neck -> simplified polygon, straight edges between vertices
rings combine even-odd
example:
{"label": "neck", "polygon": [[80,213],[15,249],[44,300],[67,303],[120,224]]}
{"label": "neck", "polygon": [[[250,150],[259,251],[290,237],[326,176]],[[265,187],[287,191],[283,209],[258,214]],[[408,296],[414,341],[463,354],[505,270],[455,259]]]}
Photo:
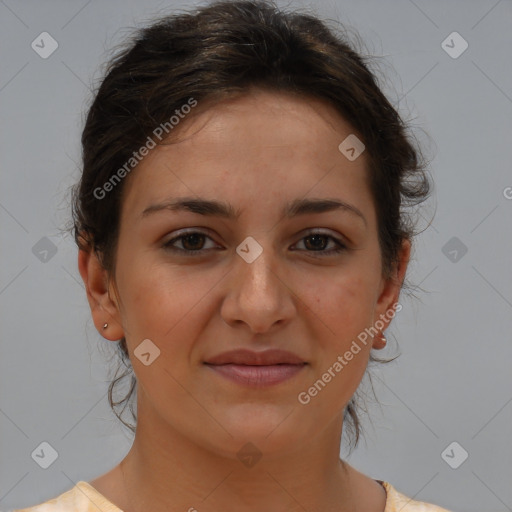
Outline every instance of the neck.
{"label": "neck", "polygon": [[315,510],[345,512],[358,510],[361,503],[361,474],[340,460],[339,453],[342,428],[342,416],[338,417],[319,435],[303,445],[281,450],[279,456],[266,454],[259,459],[228,457],[195,443],[148,410],[142,413],[139,409],[137,431],[132,448],[120,465],[127,506],[122,508],[126,512],[142,512],[147,509],[157,512],[176,510],[205,512],[223,510],[261,511],[294,511]]}

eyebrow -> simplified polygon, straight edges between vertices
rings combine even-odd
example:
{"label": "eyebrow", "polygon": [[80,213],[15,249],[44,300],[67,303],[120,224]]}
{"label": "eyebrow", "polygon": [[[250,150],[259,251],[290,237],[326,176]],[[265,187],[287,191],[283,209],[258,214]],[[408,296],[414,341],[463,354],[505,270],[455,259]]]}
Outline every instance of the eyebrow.
{"label": "eyebrow", "polygon": [[[231,204],[219,201],[192,197],[182,197],[180,198],[174,198],[166,202],[151,205],[142,212],[142,218],[154,213],[167,210],[177,212],[182,211],[186,211],[206,216],[215,216],[225,218],[231,220],[235,220],[239,218],[241,214],[241,210],[236,210]],[[317,214],[335,211],[342,211],[353,214],[359,217],[363,220],[365,225],[367,225],[366,219],[360,210],[354,206],[338,199],[297,199],[285,205],[282,214],[289,219],[300,215],[311,214]]]}

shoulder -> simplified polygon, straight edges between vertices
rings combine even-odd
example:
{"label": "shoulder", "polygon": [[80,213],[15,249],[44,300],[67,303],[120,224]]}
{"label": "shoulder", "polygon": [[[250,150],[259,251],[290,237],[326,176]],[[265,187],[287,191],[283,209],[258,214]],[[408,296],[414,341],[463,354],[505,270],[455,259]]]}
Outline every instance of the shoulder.
{"label": "shoulder", "polygon": [[14,510],[11,512],[121,512],[123,511],[109,501],[88,483],[84,481],[79,481],[73,488],[54,498],[41,504],[27,508]]}
{"label": "shoulder", "polygon": [[386,490],[387,495],[385,512],[451,512],[446,509],[436,505],[413,500],[395,489],[390,483],[384,481],[380,481]]}

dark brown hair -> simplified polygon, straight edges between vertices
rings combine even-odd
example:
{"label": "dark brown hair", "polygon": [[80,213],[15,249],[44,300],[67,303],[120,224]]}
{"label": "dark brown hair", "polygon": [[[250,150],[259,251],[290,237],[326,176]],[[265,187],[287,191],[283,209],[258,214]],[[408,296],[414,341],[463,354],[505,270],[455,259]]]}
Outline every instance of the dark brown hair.
{"label": "dark brown hair", "polygon": [[[102,187],[154,133],[155,128],[168,121],[175,112],[194,98],[198,103],[213,102],[247,91],[250,86],[322,99],[330,103],[352,127],[365,144],[371,190],[376,208],[384,275],[391,275],[403,240],[414,237],[412,216],[407,210],[423,201],[429,196],[430,184],[419,147],[399,115],[379,88],[376,77],[370,70],[370,57],[364,57],[353,49],[343,30],[336,31],[312,14],[282,11],[269,1],[242,1],[219,1],[184,13],[160,17],[152,24],[137,31],[111,60],[88,112],[82,136],[83,173],[73,192],[74,238],[81,249],[96,251],[109,275],[115,276],[115,256],[118,234],[123,181],[116,184],[103,199],[94,191]],[[119,366],[109,388],[109,402],[116,415],[133,433],[136,429],[121,418],[128,403],[134,420],[136,416],[130,399],[137,388],[125,341],[123,337],[117,346],[125,371]],[[355,435],[353,447],[358,443],[361,426],[357,411],[356,393],[347,406],[344,414],[348,432]],[[114,387],[129,375],[131,383],[128,392],[120,401],[113,401]],[[370,362],[388,362],[394,359],[382,360],[370,355]],[[123,404],[120,415],[115,409]]]}

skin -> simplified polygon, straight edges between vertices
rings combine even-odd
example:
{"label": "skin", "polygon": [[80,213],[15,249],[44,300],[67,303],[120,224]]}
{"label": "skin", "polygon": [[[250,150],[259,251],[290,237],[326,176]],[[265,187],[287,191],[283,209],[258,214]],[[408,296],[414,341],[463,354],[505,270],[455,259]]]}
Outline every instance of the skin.
{"label": "skin", "polygon": [[[399,262],[389,279],[383,276],[374,202],[368,184],[365,153],[350,162],[337,147],[354,129],[328,104],[320,100],[254,89],[248,93],[213,106],[205,103],[180,124],[179,141],[155,148],[125,180],[115,275],[108,276],[93,252],[79,251],[79,265],[96,327],[105,338],[115,342],[125,335],[138,384],[138,424],[133,446],[120,465],[90,483],[125,512],[181,510],[311,511],[384,512],[386,493],[380,484],[346,464],[344,470],[339,457],[344,410],[364,375],[371,349],[384,347],[377,335],[306,405],[299,404],[297,394],[309,389],[366,328],[374,325],[398,300],[410,253],[410,241],[403,241]],[[202,363],[205,359],[225,351],[241,347],[256,350],[279,348],[291,351],[308,362],[304,370],[287,381],[265,388],[248,388],[219,377]],[[197,196],[229,202],[242,213],[237,220],[166,210],[141,217],[148,206],[181,196]],[[287,220],[280,212],[286,202],[304,198],[336,198],[356,207],[366,219],[345,211],[310,213]],[[162,246],[185,228],[207,234],[204,239],[174,241],[174,247],[204,250],[201,256],[175,254]],[[264,250],[256,260],[249,264],[236,253],[236,247],[250,235]],[[160,348],[160,356],[147,367],[132,352],[146,338]],[[250,469],[240,462],[236,453],[249,441],[263,454],[259,462]],[[311,242],[309,228],[325,234],[320,252]],[[328,255],[337,245],[329,235],[347,245],[342,253]]]}

